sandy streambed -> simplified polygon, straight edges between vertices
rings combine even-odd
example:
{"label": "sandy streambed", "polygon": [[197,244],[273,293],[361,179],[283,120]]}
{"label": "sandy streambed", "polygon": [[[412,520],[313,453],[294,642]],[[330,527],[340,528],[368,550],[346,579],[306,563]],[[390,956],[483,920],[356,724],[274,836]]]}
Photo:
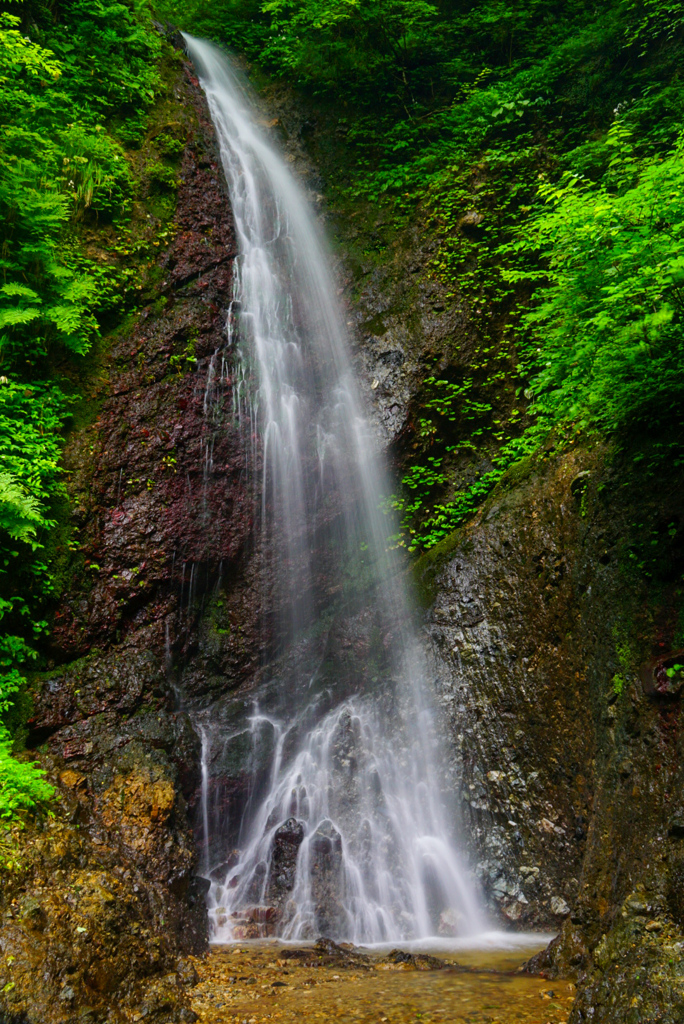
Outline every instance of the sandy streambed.
{"label": "sandy streambed", "polygon": [[567,1020],[575,989],[571,982],[552,982],[516,972],[531,950],[499,952],[484,951],[434,956],[334,948],[333,943],[295,949],[274,943],[214,948],[207,958],[194,961],[200,980],[193,990],[193,1009],[203,1023],[259,1024],[263,1022],[346,1021],[358,1024],[432,1024],[564,1024]]}

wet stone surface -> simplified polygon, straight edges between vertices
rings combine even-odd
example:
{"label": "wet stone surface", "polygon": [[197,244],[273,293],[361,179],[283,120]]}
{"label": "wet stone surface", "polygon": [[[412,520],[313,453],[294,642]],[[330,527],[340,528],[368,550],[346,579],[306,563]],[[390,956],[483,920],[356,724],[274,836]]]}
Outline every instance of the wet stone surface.
{"label": "wet stone surface", "polygon": [[441,957],[395,950],[388,954],[336,946],[327,940],[298,949],[273,943],[214,948],[207,958],[193,961],[200,981],[192,990],[192,1008],[202,1023],[259,1024],[269,1021],[335,1020],[379,1024],[414,1024],[418,1022],[465,1024],[565,1024],[574,995],[574,985],[564,981],[549,981],[518,972],[525,953],[460,953],[458,964],[452,955]]}
{"label": "wet stone surface", "polygon": [[[199,742],[186,713],[178,712],[167,665],[173,647],[192,646],[193,619],[187,612],[189,582],[199,578],[198,565],[235,563],[251,528],[251,510],[238,481],[245,461],[234,431],[214,447],[216,472],[204,475],[200,456],[208,444],[203,408],[208,364],[224,337],[225,314],[221,302],[230,285],[235,250],[232,221],[215,158],[213,136],[202,97],[186,66],[169,58],[166,91],[151,114],[150,133],[170,123],[184,142],[173,216],[164,226],[154,214],[155,197],[139,189],[134,224],[161,253],[141,274],[142,310],[111,336],[89,398],[94,408],[68,439],[64,459],[72,510],[65,532],[71,543],[57,552],[63,596],[52,623],[49,673],[33,679],[27,745],[57,788],[49,818],[30,819],[16,839],[22,861],[0,879],[0,1021],[57,1023],[142,1020],[168,1024],[193,1020],[185,983],[175,969],[182,954],[201,952],[206,943],[205,884],[195,876],[197,856],[188,812],[199,784]],[[251,660],[249,642],[224,654],[231,665]]]}

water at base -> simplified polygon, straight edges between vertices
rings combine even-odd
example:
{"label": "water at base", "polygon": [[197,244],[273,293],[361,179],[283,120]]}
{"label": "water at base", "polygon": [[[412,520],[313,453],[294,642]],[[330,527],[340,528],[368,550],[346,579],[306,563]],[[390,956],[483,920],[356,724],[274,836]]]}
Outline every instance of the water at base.
{"label": "water at base", "polygon": [[[213,942],[272,934],[301,941],[322,934],[358,944],[422,939],[438,934],[469,935],[485,928],[471,879],[457,852],[451,811],[444,806],[439,745],[408,603],[389,538],[394,524],[380,509],[382,493],[389,493],[382,462],[362,414],[323,240],[297,184],[271,142],[258,128],[251,102],[224,54],[211,44],[185,36],[217,133],[234,215],[238,247],[227,342],[234,371],[234,408],[252,452],[254,478],[261,488],[261,535],[266,556],[263,602],[268,609],[280,659],[274,697],[256,703],[237,725],[228,726],[217,707],[204,712],[197,723],[202,737],[202,815]],[[222,802],[212,797],[212,772],[235,735],[249,741],[246,759],[255,767],[238,814],[228,822]],[[326,645],[316,639],[326,627]]]}
{"label": "water at base", "polygon": [[288,957],[293,951],[274,941],[214,948],[210,956],[197,961],[200,982],[192,991],[192,1007],[204,1024],[220,1024],[227,1020],[268,1024],[276,1018],[280,1024],[298,1024],[305,1019],[355,1024],[514,1024],[566,1024],[575,996],[575,986],[569,981],[541,979],[518,971],[521,964],[545,944],[546,936],[530,936],[526,945],[510,946],[436,951],[437,961],[422,964],[377,951],[355,950],[348,962],[343,955],[325,956],[325,949],[311,950],[311,957]]}

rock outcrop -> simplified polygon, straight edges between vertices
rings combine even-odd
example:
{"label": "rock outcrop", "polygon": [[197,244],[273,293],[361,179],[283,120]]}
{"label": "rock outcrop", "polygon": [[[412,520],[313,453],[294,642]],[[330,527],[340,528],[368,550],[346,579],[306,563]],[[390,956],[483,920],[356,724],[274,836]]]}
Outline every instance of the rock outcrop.
{"label": "rock outcrop", "polygon": [[[156,255],[140,268],[142,307],[106,341],[91,396],[99,412],[71,435],[65,454],[72,520],[61,528],[62,549],[56,552],[62,592],[50,637],[51,670],[35,680],[27,743],[58,789],[53,812],[28,823],[16,840],[22,856],[0,886],[0,1020],[42,1022],[145,1020],[164,1022],[194,1020],[186,992],[193,975],[181,958],[207,947],[205,884],[197,878],[197,850],[191,822],[199,784],[200,742],[178,700],[171,662],[182,654],[191,659],[197,647],[197,606],[222,573],[236,584],[230,592],[240,620],[239,641],[222,644],[223,669],[237,677],[255,658],[253,598],[241,577],[245,546],[252,529],[252,508],[244,481],[245,449],[230,418],[230,377],[221,367],[235,246],[232,221],[205,101],[189,67],[168,51],[166,58],[167,93],[152,112],[146,147],[130,155],[142,183],[132,223],[143,247]],[[169,135],[185,144],[172,187],[161,198],[145,177],[145,154]],[[203,687],[211,674],[199,670],[192,677]]]}
{"label": "rock outcrop", "polygon": [[[425,629],[453,739],[453,752],[473,859],[482,887],[504,920],[528,927],[561,929],[558,940],[530,966],[551,976],[572,976],[580,982],[570,1022],[678,1021],[684,1012],[682,886],[680,808],[683,781],[677,673],[662,667],[677,663],[682,536],[677,517],[683,496],[677,479],[647,494],[638,478],[625,485],[627,456],[599,447],[558,446],[506,477],[471,524],[423,558],[416,569],[429,610]],[[670,523],[670,530],[646,530],[649,545],[657,535],[657,553],[635,571],[631,555],[644,538],[634,533],[637,526]]]}

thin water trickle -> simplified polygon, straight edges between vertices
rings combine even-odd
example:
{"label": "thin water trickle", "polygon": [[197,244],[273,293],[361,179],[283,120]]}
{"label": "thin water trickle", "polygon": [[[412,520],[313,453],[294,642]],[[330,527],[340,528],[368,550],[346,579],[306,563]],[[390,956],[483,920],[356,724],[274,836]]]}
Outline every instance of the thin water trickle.
{"label": "thin water trickle", "polygon": [[[233,821],[218,797],[212,772],[231,740],[216,708],[203,712],[197,722],[202,741],[202,824],[212,937],[217,943],[258,933],[303,940],[321,933],[358,943],[418,939],[437,934],[474,934],[485,927],[472,880],[458,854],[453,813],[443,798],[442,758],[424,669],[399,564],[389,541],[394,523],[381,510],[381,497],[389,492],[382,460],[362,412],[323,240],[302,193],[271,141],[257,128],[252,102],[224,54],[210,43],[184,37],[208,101],[232,203],[238,247],[226,332],[233,373],[233,411],[249,449],[250,472],[261,487],[261,535],[267,561],[262,599],[274,634],[273,647],[282,667],[273,670],[274,711],[254,706],[237,732],[245,739],[248,783]],[[206,409],[219,358],[216,352],[209,365],[205,397]]]}
{"label": "thin water trickle", "polygon": [[173,662],[171,649],[170,628],[170,623],[168,618],[165,623],[165,669],[168,675],[171,671],[173,666]]}
{"label": "thin water trickle", "polygon": [[[207,735],[204,729],[200,727],[201,755],[201,810],[203,830],[204,836],[207,837],[209,833],[209,815],[208,804],[209,772],[207,758],[208,743],[207,742]],[[209,859],[209,848],[206,844],[202,861],[203,859],[203,870],[207,876],[211,869],[211,865]]]}

